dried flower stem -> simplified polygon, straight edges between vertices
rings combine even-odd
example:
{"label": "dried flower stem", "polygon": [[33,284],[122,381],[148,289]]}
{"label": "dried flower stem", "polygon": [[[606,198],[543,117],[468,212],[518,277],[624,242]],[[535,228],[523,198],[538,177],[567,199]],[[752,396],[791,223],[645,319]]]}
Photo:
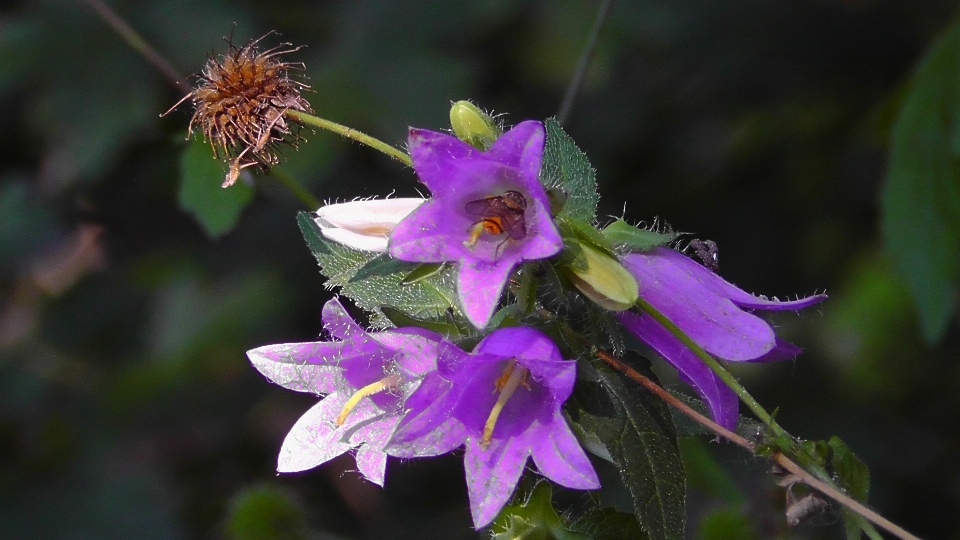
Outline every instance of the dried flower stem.
{"label": "dried flower stem", "polygon": [[[822,481],[780,452],[774,452],[769,459],[796,476],[804,484],[827,496],[890,533],[904,540],[920,540],[918,538],[839,490],[829,483]],[[606,363],[656,395],[668,404],[717,435],[732,442],[756,455],[755,445],[743,437],[727,429],[705,416],[674,396],[654,382],[615,357],[603,351],[596,351],[597,356]]]}
{"label": "dried flower stem", "polygon": [[298,111],[288,110],[285,114],[304,124],[328,130],[366,145],[379,151],[407,165],[412,167],[411,157],[402,151],[382,141],[346,126],[331,121]]}
{"label": "dried flower stem", "polygon": [[[193,92],[192,88],[166,58],[155,49],[126,21],[101,0],[86,0],[87,4],[134,50],[139,53],[164,76],[167,80],[181,91],[189,94]],[[309,210],[315,210],[321,206],[320,201],[301,185],[293,176],[281,171],[274,170],[272,175],[278,182],[291,191],[293,195],[307,206]]]}

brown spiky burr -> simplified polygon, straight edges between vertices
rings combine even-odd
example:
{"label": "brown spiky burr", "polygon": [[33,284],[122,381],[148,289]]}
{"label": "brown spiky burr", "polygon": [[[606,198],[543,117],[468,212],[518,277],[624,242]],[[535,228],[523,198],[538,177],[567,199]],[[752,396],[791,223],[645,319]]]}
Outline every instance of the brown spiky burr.
{"label": "brown spiky burr", "polygon": [[296,147],[303,139],[299,134],[301,126],[297,121],[284,115],[288,111],[312,113],[309,103],[300,95],[301,90],[310,89],[307,85],[289,77],[289,70],[303,69],[303,64],[280,61],[279,56],[300,50],[287,42],[263,52],[257,51],[257,45],[266,35],[238,49],[231,42],[227,52],[219,57],[211,56],[199,77],[198,86],[172,107],[171,111],[188,99],[194,104],[195,111],[189,125],[189,133],[197,126],[212,147],[216,157],[230,160],[223,187],[228,187],[236,181],[242,169],[257,165],[265,170],[278,163],[280,146],[286,144]]}

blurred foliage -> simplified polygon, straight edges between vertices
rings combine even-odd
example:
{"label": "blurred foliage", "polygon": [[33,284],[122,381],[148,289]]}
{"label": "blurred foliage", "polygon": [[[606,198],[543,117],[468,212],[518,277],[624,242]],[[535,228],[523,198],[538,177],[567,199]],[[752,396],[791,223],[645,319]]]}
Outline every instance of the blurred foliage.
{"label": "blurred foliage", "polygon": [[209,236],[216,238],[232,230],[236,224],[243,209],[253,200],[254,188],[245,181],[249,177],[245,174],[241,174],[241,180],[229,189],[220,188],[216,180],[224,176],[222,163],[215,159],[211,146],[202,141],[194,141],[187,145],[181,156],[180,186],[179,201],[181,209],[194,215],[203,227]]}
{"label": "blurred foliage", "polygon": [[[189,111],[157,117],[183,95],[131,49],[82,1],[32,0],[0,5],[0,304],[0,538],[245,538],[260,534],[386,538],[479,538],[469,524],[460,458],[391,462],[384,491],[362,483],[349,457],[303,475],[277,476],[273,468],[282,437],[313,399],[269,386],[248,366],[243,351],[267,343],[312,339],[320,332],[319,311],[328,294],[295,222],[299,203],[271,178],[253,174],[253,196],[234,218],[224,207],[220,170],[187,206],[207,217],[207,226],[182,210],[180,162]],[[930,200],[954,228],[956,98],[955,1],[639,0],[614,3],[583,90],[565,127],[596,169],[601,215],[625,216],[628,222],[661,220],[719,243],[722,275],[755,293],[792,296],[826,288],[832,298],[817,313],[776,318],[781,336],[808,349],[797,361],[738,369],[749,389],[796,435],[825,439],[838,434],[870,468],[871,504],[926,539],[960,536],[959,438],[950,419],[960,416],[960,335],[950,296],[925,296],[938,308],[919,323],[912,306],[918,290],[949,282],[923,280],[910,270],[948,268],[952,244],[928,222]],[[209,54],[225,50],[224,35],[241,45],[276,28],[284,40],[309,46],[289,58],[306,63],[311,104],[320,114],[400,146],[409,125],[446,130],[449,102],[468,98],[510,123],[555,115],[598,3],[586,0],[277,2],[116,0],[108,3],[185,75],[198,71]],[[744,456],[713,443],[683,454],[690,483],[688,535],[706,538],[838,538],[844,531],[839,519],[814,521],[787,532],[782,515],[783,496],[763,469],[746,467]],[[418,192],[413,174],[387,158],[326,133],[307,132],[300,152],[285,151],[284,169],[324,200]],[[902,221],[895,229],[909,250],[882,254],[879,203],[890,141],[901,159],[891,163],[887,202],[897,180],[935,182],[941,197],[896,197]],[[618,500],[616,481],[606,481],[600,498]]]}
{"label": "blurred foliage", "polygon": [[883,233],[891,255],[906,278],[920,315],[925,336],[934,342],[943,335],[955,312],[960,292],[960,170],[957,165],[960,154],[960,21],[956,21],[934,42],[911,80],[892,131],[890,166],[883,194]]}

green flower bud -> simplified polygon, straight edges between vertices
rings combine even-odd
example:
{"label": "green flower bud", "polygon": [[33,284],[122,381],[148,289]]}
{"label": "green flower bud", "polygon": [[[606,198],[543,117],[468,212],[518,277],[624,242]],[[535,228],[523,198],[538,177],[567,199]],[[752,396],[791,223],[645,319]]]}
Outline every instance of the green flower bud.
{"label": "green flower bud", "polygon": [[473,104],[468,101],[461,100],[453,104],[450,110],[450,121],[455,135],[463,141],[483,151],[487,150],[501,134],[501,130],[490,116],[486,114]]}
{"label": "green flower bud", "polygon": [[581,270],[572,266],[568,268],[570,280],[579,291],[592,301],[605,308],[614,311],[621,311],[634,307],[639,295],[638,284],[635,278],[620,262],[606,254],[581,243],[582,255],[585,260],[585,270]]}

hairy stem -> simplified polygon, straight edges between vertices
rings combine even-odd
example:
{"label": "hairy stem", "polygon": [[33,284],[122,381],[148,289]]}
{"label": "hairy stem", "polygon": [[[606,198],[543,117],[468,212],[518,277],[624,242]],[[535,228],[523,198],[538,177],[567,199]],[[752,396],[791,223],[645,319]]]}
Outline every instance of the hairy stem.
{"label": "hairy stem", "polygon": [[[918,540],[920,539],[844,493],[835,486],[818,478],[780,452],[774,452],[769,459],[796,476],[798,480],[861,516],[886,531],[904,540]],[[692,408],[646,377],[615,357],[603,351],[597,351],[596,355],[607,364],[656,395],[668,404],[717,435],[734,443],[757,456],[754,444],[743,437],[725,428]]]}
{"label": "hairy stem", "polygon": [[375,149],[403,163],[408,166],[412,166],[411,157],[404,152],[380,140],[348,127],[331,121],[298,111],[288,110],[284,113],[302,123],[330,131],[351,139]]}

